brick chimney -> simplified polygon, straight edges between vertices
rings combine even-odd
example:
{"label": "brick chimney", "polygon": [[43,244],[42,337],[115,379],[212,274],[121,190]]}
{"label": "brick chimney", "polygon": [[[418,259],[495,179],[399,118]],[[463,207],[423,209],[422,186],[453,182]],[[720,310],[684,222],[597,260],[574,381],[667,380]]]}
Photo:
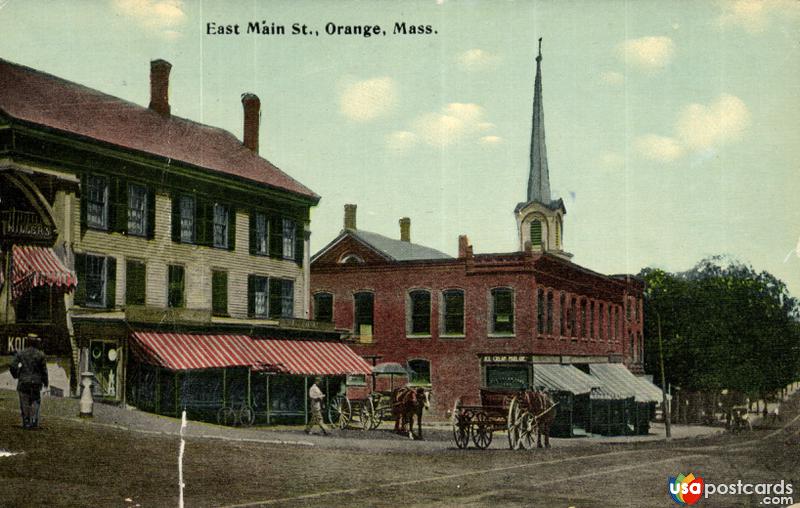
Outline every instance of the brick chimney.
{"label": "brick chimney", "polygon": [[255,94],[249,93],[244,93],[241,98],[244,114],[243,145],[258,154],[259,146],[259,133],[260,111],[260,100]]}
{"label": "brick chimney", "polygon": [[356,224],[356,218],[357,204],[344,204],[344,229],[354,231],[357,229]]}
{"label": "brick chimney", "polygon": [[151,61],[150,81],[151,83],[151,99],[149,105],[150,109],[164,116],[170,116],[170,106],[168,101],[169,81],[169,76],[172,65],[168,62],[162,59],[158,59]]}
{"label": "brick chimney", "polygon": [[463,258],[467,257],[469,248],[469,241],[467,235],[460,235],[458,238],[458,258]]}
{"label": "brick chimney", "polygon": [[399,220],[400,230],[400,240],[406,242],[410,242],[410,231],[411,223],[410,218],[404,217]]}

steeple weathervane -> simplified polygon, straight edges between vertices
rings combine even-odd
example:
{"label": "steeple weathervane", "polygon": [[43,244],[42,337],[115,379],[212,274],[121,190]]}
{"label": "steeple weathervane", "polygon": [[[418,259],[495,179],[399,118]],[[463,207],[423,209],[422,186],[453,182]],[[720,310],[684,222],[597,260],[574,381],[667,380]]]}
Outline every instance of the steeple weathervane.
{"label": "steeple weathervane", "polygon": [[542,58],[541,51],[542,38],[539,38],[539,52],[536,58],[536,71],[534,93],[532,123],[532,132],[530,152],[530,172],[528,186],[528,201],[537,201],[549,207],[551,199],[550,195],[549,176],[545,140],[543,107],[542,100],[541,62]]}

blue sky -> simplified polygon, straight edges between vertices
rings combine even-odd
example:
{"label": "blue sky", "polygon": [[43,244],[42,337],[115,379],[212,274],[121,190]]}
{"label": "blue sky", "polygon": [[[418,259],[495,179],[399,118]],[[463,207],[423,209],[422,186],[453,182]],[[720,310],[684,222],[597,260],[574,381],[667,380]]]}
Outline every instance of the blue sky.
{"label": "blue sky", "polygon": [[[312,248],[315,252],[339,233],[344,203],[358,203],[360,228],[398,237],[398,218],[410,216],[413,240],[455,255],[458,234],[467,234],[478,253],[517,249],[513,208],[526,194],[536,39],[543,37],[543,82],[546,133],[553,193],[567,203],[563,242],[578,263],[604,273],[635,272],[647,265],[682,271],[708,255],[727,254],[784,279],[794,296],[800,296],[800,114],[799,3],[786,0],[705,2],[616,1],[508,2],[434,0],[415,2],[246,2],[155,0],[38,1],[0,0],[0,57],[37,68],[146,106],[149,100],[149,60],[163,57],[173,64],[170,93],[173,114],[219,126],[241,136],[241,92],[255,92],[262,100],[261,154],[323,196],[312,216]],[[296,21],[320,32],[320,36],[207,36],[206,23],[243,25],[262,19],[291,27]],[[327,23],[381,25],[387,36],[326,36],[323,31]],[[395,22],[429,25],[438,33],[419,36],[391,34]]]}

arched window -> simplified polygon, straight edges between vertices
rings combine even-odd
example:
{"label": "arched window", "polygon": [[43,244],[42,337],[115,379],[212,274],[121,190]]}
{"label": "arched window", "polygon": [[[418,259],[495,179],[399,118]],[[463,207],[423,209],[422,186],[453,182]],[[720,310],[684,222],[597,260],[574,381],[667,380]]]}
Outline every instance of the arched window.
{"label": "arched window", "polygon": [[340,264],[363,264],[364,260],[356,254],[347,254],[340,259]]}
{"label": "arched window", "polygon": [[538,248],[542,246],[543,236],[543,231],[542,222],[538,219],[534,219],[530,224],[530,235],[531,245]]}
{"label": "arched window", "polygon": [[413,359],[408,361],[407,368],[409,372],[409,383],[415,385],[431,385],[430,365],[430,361],[423,359]]}
{"label": "arched window", "polygon": [[555,244],[556,248],[561,248],[562,223],[562,220],[558,217],[555,224]]}
{"label": "arched window", "polygon": [[553,319],[553,292],[548,290],[547,294],[546,315],[546,331],[548,335],[553,335],[554,330]]}
{"label": "arched window", "polygon": [[560,320],[560,336],[567,336],[566,330],[567,316],[566,297],[564,292],[560,292],[560,299],[559,303],[560,305],[560,313],[561,315]]}
{"label": "arched window", "polygon": [[537,331],[540,335],[544,334],[545,330],[545,298],[543,289],[537,289]]}
{"label": "arched window", "polygon": [[586,338],[588,337],[588,303],[586,299],[583,299],[581,303],[581,337]]}
{"label": "arched window", "polygon": [[411,335],[430,335],[430,329],[431,301],[430,292],[424,290],[416,290],[409,293],[407,312],[409,325],[408,330]]}
{"label": "arched window", "polygon": [[592,299],[589,303],[588,322],[588,335],[590,339],[595,339],[594,326],[594,321],[595,303]]}

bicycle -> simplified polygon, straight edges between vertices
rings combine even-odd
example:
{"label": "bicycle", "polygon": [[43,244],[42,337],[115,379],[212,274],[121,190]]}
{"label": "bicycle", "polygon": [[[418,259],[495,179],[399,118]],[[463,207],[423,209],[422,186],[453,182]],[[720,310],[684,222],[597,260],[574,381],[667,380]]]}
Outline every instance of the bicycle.
{"label": "bicycle", "polygon": [[255,413],[254,409],[244,402],[238,405],[224,406],[220,408],[217,414],[217,423],[221,425],[230,426],[239,426],[248,427],[254,424],[255,418]]}

